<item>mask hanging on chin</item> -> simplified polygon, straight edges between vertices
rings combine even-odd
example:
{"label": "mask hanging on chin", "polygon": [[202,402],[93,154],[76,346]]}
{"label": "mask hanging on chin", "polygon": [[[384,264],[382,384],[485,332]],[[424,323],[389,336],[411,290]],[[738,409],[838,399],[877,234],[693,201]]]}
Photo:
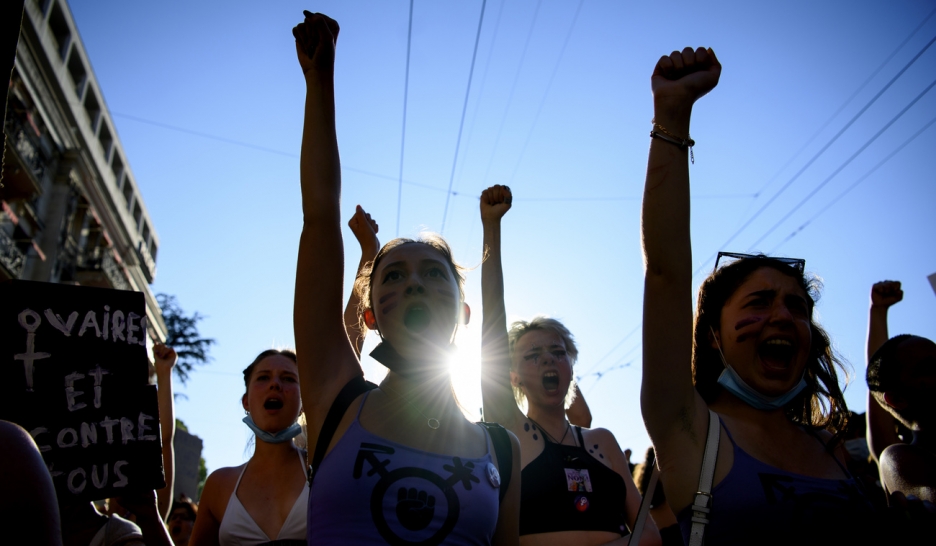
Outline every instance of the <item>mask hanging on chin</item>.
{"label": "mask hanging on chin", "polygon": [[258,439],[266,443],[276,444],[286,442],[299,435],[302,431],[302,427],[296,422],[289,427],[274,434],[261,429],[255,424],[250,415],[248,415],[241,420],[256,434]]}
{"label": "mask hanging on chin", "polygon": [[717,383],[750,406],[760,410],[771,410],[780,409],[801,393],[807,386],[805,379],[805,370],[799,382],[789,391],[779,396],[769,396],[761,393],[746,383],[740,376],[727,362],[716,337],[711,330],[722,361],[725,368],[718,378]]}

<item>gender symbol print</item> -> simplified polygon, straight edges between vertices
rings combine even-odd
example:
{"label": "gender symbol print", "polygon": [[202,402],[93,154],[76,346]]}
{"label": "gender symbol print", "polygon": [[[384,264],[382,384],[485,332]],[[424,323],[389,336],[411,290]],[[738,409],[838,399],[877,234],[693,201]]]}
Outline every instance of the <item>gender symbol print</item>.
{"label": "gender symbol print", "polygon": [[383,456],[395,454],[394,447],[373,443],[362,443],[355,462],[353,473],[354,479],[362,478],[366,462],[369,467],[366,477],[380,476],[371,493],[370,508],[373,521],[380,534],[389,544],[431,546],[441,544],[457,524],[461,510],[459,498],[455,490],[459,484],[466,490],[472,490],[472,484],[481,481],[473,473],[475,466],[472,462],[463,464],[460,458],[453,456],[451,465],[446,464],[441,467],[450,475],[445,478],[425,468],[413,467],[402,467],[391,470],[387,469],[392,460]]}

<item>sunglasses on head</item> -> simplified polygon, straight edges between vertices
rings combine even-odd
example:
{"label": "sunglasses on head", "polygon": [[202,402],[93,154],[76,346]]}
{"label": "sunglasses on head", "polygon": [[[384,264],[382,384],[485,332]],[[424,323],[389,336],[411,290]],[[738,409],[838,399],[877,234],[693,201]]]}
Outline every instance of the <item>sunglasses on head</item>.
{"label": "sunglasses on head", "polygon": [[[769,256],[727,252],[719,252],[717,256],[713,273],[719,269],[719,265],[725,266],[740,259],[754,259],[771,260],[785,264],[795,269],[802,274],[805,267],[805,260],[799,258],[773,257]],[[722,261],[723,256],[726,260]]]}

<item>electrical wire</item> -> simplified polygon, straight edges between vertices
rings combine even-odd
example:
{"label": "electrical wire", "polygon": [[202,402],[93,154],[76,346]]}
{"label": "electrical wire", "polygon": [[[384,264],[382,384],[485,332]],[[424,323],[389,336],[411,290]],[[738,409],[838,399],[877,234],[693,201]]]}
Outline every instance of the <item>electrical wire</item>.
{"label": "electrical wire", "polygon": [[928,129],[936,123],[936,116],[909,138],[902,143],[889,154],[847,188],[839,194],[822,208],[779,243],[769,252],[771,254],[784,244],[800,233],[816,219],[837,203],[860,184],[896,155]]}
{"label": "electrical wire", "polygon": [[755,247],[767,237],[819,191],[867,148],[910,109],[914,105],[936,85],[936,80],[933,80],[929,85],[863,145],[824,180],[814,188],[811,192],[789,211],[757,240],[751,246],[751,248]]}
{"label": "electrical wire", "polygon": [[508,99],[498,129],[483,180],[482,186],[487,187],[487,183],[490,171],[503,131],[504,126],[513,100],[515,90],[524,65],[528,49],[538,16],[539,11],[541,4],[541,0],[538,0],[533,15],[526,37],[518,66],[514,73],[514,78],[508,95]]}
{"label": "electrical wire", "polygon": [[585,0],[580,0],[573,17],[561,49],[541,100],[527,136],[510,179],[512,183],[521,164],[546,100],[554,80],[571,37],[582,7]]}
{"label": "electrical wire", "polygon": [[483,23],[486,4],[486,0],[482,0],[482,4],[480,12],[479,20],[470,68],[461,118],[456,144],[451,173],[441,226],[440,234],[444,234],[445,225],[447,217],[447,212],[452,191],[462,133],[467,109],[478,46]]}
{"label": "electrical wire", "polygon": [[404,91],[402,128],[400,154],[399,169],[398,197],[396,221],[396,236],[399,238],[403,181],[404,155],[408,98],[408,86],[411,51],[412,26],[413,20],[414,0],[410,0],[408,24]]}
{"label": "electrical wire", "polygon": [[885,67],[898,53],[923,27],[936,13],[936,9],[933,9],[887,57],[879,65],[851,95],[811,136],[775,174],[771,178],[756,194],[758,196],[792,163],[831,123],[868,85]]}
{"label": "electrical wire", "polygon": [[[935,35],[892,79],[849,120],[793,177],[788,180],[780,190],[775,194],[728,239],[720,248],[725,248],[757,218],[787,189],[846,131],[911,67],[936,40]],[[717,250],[695,270],[693,277],[703,270],[717,255]]]}

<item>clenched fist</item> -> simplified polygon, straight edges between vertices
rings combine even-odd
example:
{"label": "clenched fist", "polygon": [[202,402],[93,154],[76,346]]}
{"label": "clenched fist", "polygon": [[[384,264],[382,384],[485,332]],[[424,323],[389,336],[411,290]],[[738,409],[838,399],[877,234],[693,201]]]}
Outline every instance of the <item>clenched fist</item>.
{"label": "clenched fist", "polygon": [[372,219],[370,214],[365,211],[359,204],[355,213],[349,221],[348,225],[358,241],[364,254],[369,255],[375,255],[380,248],[380,244],[377,235],[379,230],[379,226],[376,221]]}
{"label": "clenched fist", "polygon": [[499,221],[511,207],[512,201],[512,194],[509,186],[499,185],[494,185],[483,191],[480,200],[480,207],[482,222]]}
{"label": "clenched fist", "polygon": [[872,307],[887,308],[901,301],[903,297],[903,293],[900,281],[881,281],[873,285],[871,293],[871,301]]}
{"label": "clenched fist", "polygon": [[305,20],[292,29],[296,42],[297,56],[304,75],[312,70],[322,73],[331,74],[334,68],[335,52],[336,43],[340,29],[336,21],[323,14],[304,11]]}
{"label": "clenched fist", "polygon": [[694,50],[688,47],[681,51],[674,51],[669,55],[660,58],[651,77],[651,86],[655,102],[661,103],[690,105],[709,92],[718,84],[722,67],[712,49],[700,48]]}

